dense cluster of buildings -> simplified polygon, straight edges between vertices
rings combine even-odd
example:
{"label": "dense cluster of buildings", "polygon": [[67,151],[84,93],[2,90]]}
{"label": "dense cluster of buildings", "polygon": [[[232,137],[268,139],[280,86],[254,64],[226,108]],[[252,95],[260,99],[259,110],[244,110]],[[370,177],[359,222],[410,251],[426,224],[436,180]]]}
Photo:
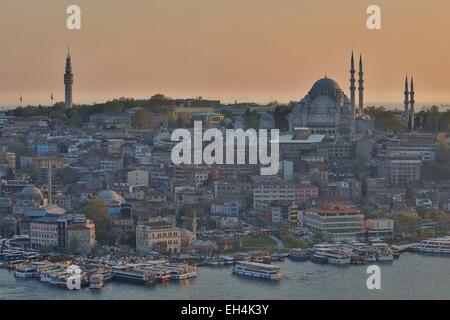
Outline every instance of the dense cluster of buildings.
{"label": "dense cluster of buildings", "polygon": [[[62,121],[41,116],[22,117],[0,116],[0,218],[3,223],[3,233],[27,235],[33,247],[44,249],[55,248],[68,251],[89,252],[96,244],[96,224],[80,212],[95,198],[100,198],[107,207],[109,228],[116,244],[124,244],[133,235],[137,253],[146,254],[159,250],[173,255],[182,252],[204,252],[240,247],[242,235],[239,231],[243,224],[275,229],[282,222],[334,240],[349,240],[364,237],[393,238],[393,218],[367,218],[361,209],[382,210],[394,216],[396,212],[414,212],[419,204],[450,211],[450,182],[425,181],[422,177],[424,163],[434,160],[438,139],[447,139],[441,135],[418,133],[413,130],[411,116],[414,112],[414,93],[408,90],[404,119],[411,128],[398,135],[377,132],[372,119],[365,113],[362,58],[359,63],[358,82],[359,101],[357,106],[353,55],[350,70],[350,99],[338,83],[327,76],[315,82],[307,94],[285,116],[290,128],[280,134],[280,171],[274,176],[261,176],[259,165],[240,164],[174,165],[171,161],[171,152],[175,142],[171,141],[174,120],[182,120],[186,127],[200,119],[205,127],[223,130],[230,128],[246,128],[247,116],[255,117],[258,128],[273,129],[279,127],[273,113],[279,105],[260,105],[249,103],[224,105],[217,101],[199,98],[179,100],[168,112],[149,110],[151,120],[148,128],[131,128],[132,118],[141,108],[129,108],[122,112],[95,113],[80,127],[71,126]],[[73,81],[71,59],[68,55],[64,80],[66,87],[66,108],[72,108],[72,88]],[[415,188],[413,199],[406,196],[408,188]]]}

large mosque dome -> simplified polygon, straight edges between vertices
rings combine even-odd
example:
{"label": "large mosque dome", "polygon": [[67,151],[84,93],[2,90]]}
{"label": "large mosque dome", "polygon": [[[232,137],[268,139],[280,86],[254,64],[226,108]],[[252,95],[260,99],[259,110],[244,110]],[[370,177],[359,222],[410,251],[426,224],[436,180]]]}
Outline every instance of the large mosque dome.
{"label": "large mosque dome", "polygon": [[342,90],[337,82],[330,78],[326,77],[316,81],[309,92],[309,94],[312,98],[323,95],[335,95],[338,93],[342,92]]}

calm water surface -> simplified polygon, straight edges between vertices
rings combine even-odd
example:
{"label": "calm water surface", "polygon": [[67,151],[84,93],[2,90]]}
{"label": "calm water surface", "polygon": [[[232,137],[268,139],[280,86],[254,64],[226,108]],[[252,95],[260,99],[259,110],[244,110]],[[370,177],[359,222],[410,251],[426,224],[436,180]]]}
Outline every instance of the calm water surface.
{"label": "calm water surface", "polygon": [[287,260],[278,264],[283,266],[284,279],[278,282],[272,282],[232,275],[230,267],[213,268],[200,266],[197,278],[176,283],[158,284],[151,286],[141,286],[115,282],[107,283],[103,290],[99,291],[86,289],[79,291],[71,291],[49,286],[32,279],[28,280],[15,279],[12,273],[4,269],[0,270],[0,299],[161,299],[304,299],[450,299],[450,257],[434,256],[425,256],[406,253],[393,263],[387,264],[380,264],[381,272],[381,290],[368,290],[366,286],[367,277],[366,270],[367,266],[357,266],[339,267],[331,265],[320,265],[309,262],[294,262]]}

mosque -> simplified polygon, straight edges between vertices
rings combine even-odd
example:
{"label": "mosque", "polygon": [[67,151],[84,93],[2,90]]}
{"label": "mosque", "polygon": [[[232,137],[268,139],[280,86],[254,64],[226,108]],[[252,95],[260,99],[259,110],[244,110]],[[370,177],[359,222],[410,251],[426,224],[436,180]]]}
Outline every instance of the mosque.
{"label": "mosque", "polygon": [[305,97],[296,104],[289,116],[289,130],[292,134],[296,128],[309,128],[312,134],[322,134],[334,138],[353,135],[359,131],[358,129],[365,126],[358,125],[358,119],[365,123],[369,120],[368,116],[363,113],[364,107],[364,78],[362,57],[359,58],[358,83],[358,105],[356,109],[356,86],[354,57],[352,52],[351,58],[350,77],[350,97],[349,99],[336,81],[326,76],[316,81]]}

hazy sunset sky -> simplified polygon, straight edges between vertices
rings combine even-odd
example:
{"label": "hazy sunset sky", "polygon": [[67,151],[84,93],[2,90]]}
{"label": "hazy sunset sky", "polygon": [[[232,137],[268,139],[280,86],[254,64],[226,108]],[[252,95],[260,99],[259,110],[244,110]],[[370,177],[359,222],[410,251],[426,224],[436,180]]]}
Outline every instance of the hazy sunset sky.
{"label": "hazy sunset sky", "polygon": [[[389,102],[401,104],[403,97],[403,81],[406,73],[414,75],[417,104],[450,102],[450,0],[170,0],[0,0],[0,106],[18,105],[21,92],[24,99],[23,104],[49,104],[51,92],[57,101],[64,100],[63,76],[67,46],[71,47],[75,77],[74,92],[74,103],[97,102],[120,97],[146,98],[156,93],[162,93],[175,98],[202,96],[209,99],[267,102],[271,99],[286,102],[302,98],[316,80],[327,74],[338,82],[348,95],[349,61],[352,48],[357,56],[362,51],[364,62],[366,102],[371,103]],[[72,4],[80,5],[82,12],[82,31],[73,31],[66,29],[66,7]],[[372,4],[380,5],[382,12],[382,30],[369,31],[366,26],[367,7]]]}

